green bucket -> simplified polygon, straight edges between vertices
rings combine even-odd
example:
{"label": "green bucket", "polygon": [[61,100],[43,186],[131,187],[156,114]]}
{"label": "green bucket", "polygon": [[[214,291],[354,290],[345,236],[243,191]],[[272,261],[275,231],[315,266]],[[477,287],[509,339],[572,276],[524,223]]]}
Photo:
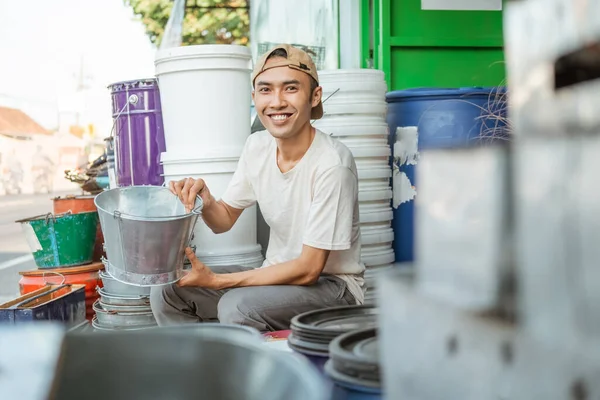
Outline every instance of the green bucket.
{"label": "green bucket", "polygon": [[74,214],[70,212],[55,215],[51,213],[17,221],[22,227],[38,268],[43,269],[82,265],[92,262],[98,222],[98,214],[97,211]]}

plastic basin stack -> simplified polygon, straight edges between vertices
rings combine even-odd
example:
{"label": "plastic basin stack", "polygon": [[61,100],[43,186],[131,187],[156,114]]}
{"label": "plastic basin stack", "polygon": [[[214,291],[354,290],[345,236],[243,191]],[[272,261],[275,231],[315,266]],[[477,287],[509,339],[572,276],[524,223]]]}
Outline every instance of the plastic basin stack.
{"label": "plastic basin stack", "polygon": [[391,267],[395,258],[392,246],[394,235],[391,225],[393,216],[391,205],[392,191],[390,180],[392,172],[389,162],[391,151],[388,141],[388,127],[386,121],[387,105],[385,99],[387,88],[383,71],[368,69],[344,70],[335,70],[319,71],[320,84],[323,88],[324,112],[323,118],[314,122],[314,126],[324,132],[337,138],[349,148],[355,157],[359,181],[359,200],[362,246],[362,260],[367,268],[365,279],[368,287],[365,302],[374,302],[376,291],[374,287],[376,274]]}
{"label": "plastic basin stack", "polygon": [[[249,119],[251,100],[251,53],[248,47],[235,45],[200,45],[165,49],[158,52],[155,60],[156,74],[159,83],[165,131],[166,151],[162,153],[160,160],[164,171],[165,183],[191,177],[204,179],[213,196],[219,199],[226,189],[234,173],[244,145],[250,133]],[[199,219],[194,232],[193,246],[199,259],[209,266],[229,265],[233,264],[257,268],[263,261],[260,246],[257,242],[256,207],[254,206],[243,212],[233,228],[229,232],[216,235]]]}

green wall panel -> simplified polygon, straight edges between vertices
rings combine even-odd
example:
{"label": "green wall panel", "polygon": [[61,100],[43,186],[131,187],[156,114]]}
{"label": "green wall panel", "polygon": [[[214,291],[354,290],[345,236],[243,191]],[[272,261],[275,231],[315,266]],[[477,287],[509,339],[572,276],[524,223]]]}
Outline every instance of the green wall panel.
{"label": "green wall panel", "polygon": [[[502,11],[443,11],[421,10],[421,0],[361,0],[362,38],[363,67],[367,67],[367,50],[373,48],[373,61],[375,68],[385,71],[390,91],[415,87],[427,87],[497,86],[503,84],[505,73],[503,49]],[[373,38],[372,43],[367,43],[370,33]]]}
{"label": "green wall panel", "polygon": [[400,90],[415,87],[453,87],[476,86],[502,86],[505,75],[505,66],[502,61],[503,55],[502,49],[494,48],[449,48],[423,47],[397,48],[393,47],[391,55],[391,78],[388,82],[391,90]]}
{"label": "green wall panel", "polygon": [[449,11],[421,10],[421,0],[390,0],[390,36],[396,38],[402,38],[409,42],[418,42],[425,46],[434,46],[439,44],[440,40],[452,46],[472,46],[482,42],[494,46],[501,47],[503,42],[502,33],[502,21],[501,12],[487,11]]}

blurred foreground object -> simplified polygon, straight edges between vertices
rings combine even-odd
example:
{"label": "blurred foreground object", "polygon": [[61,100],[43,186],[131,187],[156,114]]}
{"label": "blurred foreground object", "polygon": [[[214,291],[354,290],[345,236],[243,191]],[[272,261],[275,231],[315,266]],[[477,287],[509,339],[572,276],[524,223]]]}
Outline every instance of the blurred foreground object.
{"label": "blurred foreground object", "polygon": [[[415,284],[408,283],[396,272],[380,278],[380,297],[385,391],[389,398],[426,400],[449,399],[475,400],[499,398],[510,400],[551,399],[600,399],[600,268],[600,189],[597,183],[597,172],[600,167],[600,114],[597,110],[600,91],[600,3],[569,0],[531,0],[508,3],[505,14],[505,30],[509,91],[509,116],[514,135],[510,146],[501,151],[493,148],[457,149],[422,154],[425,167],[419,180],[426,191],[417,204],[427,212],[418,218],[419,248],[430,246],[428,265],[417,259]],[[487,171],[489,182],[485,182],[480,171]],[[467,159],[473,163],[468,171]]]}

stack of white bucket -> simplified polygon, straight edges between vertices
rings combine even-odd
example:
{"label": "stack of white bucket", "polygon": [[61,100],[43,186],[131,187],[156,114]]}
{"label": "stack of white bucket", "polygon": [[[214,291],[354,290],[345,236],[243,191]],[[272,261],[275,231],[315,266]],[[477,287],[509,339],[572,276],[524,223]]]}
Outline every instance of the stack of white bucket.
{"label": "stack of white bucket", "polygon": [[[251,51],[248,47],[233,45],[201,45],[170,48],[158,52],[155,61],[156,75],[159,84],[167,151],[160,156],[164,170],[165,182],[191,177],[204,179],[213,196],[217,199],[224,193],[233,175],[245,142],[250,134],[249,116],[251,99],[250,95]],[[255,206],[244,211],[230,232],[216,235],[199,218],[192,243],[196,248],[196,256],[208,266],[235,265],[258,267],[264,262],[260,246],[257,242],[256,211]]]}
{"label": "stack of white bucket", "polygon": [[391,267],[395,258],[392,246],[394,235],[391,225],[393,214],[391,206],[392,192],[390,181],[392,171],[389,162],[391,151],[388,141],[389,132],[386,120],[387,105],[385,99],[387,88],[383,71],[368,69],[336,70],[319,71],[320,84],[323,88],[324,110],[324,117],[314,122],[315,127],[337,138],[349,148],[353,154],[357,165],[359,184],[359,200],[362,246],[362,261],[366,264],[365,280],[368,287],[365,302],[372,303],[376,297],[375,284],[377,273]]}

